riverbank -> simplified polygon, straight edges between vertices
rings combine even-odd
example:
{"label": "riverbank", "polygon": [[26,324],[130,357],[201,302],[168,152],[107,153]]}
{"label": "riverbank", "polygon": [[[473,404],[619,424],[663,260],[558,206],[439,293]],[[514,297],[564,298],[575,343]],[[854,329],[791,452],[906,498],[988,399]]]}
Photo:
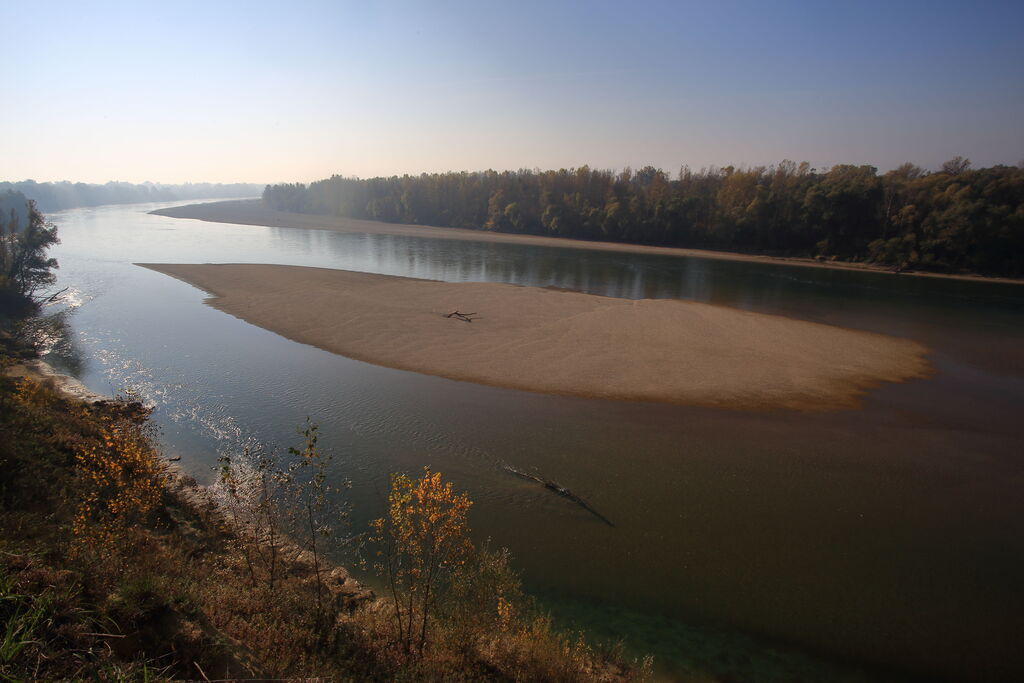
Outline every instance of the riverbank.
{"label": "riverbank", "polygon": [[38,359],[29,359],[17,363],[6,369],[4,375],[13,378],[28,378],[38,382],[49,383],[59,392],[67,397],[87,403],[94,403],[102,401],[111,400],[111,397],[100,395],[90,390],[76,378],[58,372],[48,364]]}
{"label": "riverbank", "polygon": [[[370,363],[458,380],[529,391],[615,400],[648,401],[742,409],[828,410],[856,406],[861,392],[882,382],[901,382],[930,375],[924,346],[909,340],[717,306],[677,300],[625,300],[564,291],[490,283],[450,283],[308,267],[241,264],[202,265],[139,264],[184,281],[212,294],[211,306],[297,341]],[[470,315],[471,321],[447,315],[457,311]]]}
{"label": "riverbank", "polygon": [[[21,680],[98,678],[179,680],[190,679],[264,677],[329,668],[308,653],[312,635],[307,623],[315,568],[308,553],[283,539],[278,542],[278,585],[270,591],[255,585],[247,574],[246,530],[240,527],[216,487],[203,487],[164,460],[153,438],[147,407],[100,395],[36,358],[4,362],[0,375],[0,451],[2,493],[0,497],[0,588],[8,608],[3,615],[9,637],[5,656],[0,662],[0,677]],[[373,602],[374,595],[340,568],[320,561],[323,584],[340,619]]]}
{"label": "riverbank", "polygon": [[397,648],[394,630],[394,602],[374,595],[323,556],[325,536],[317,555],[283,535],[291,512],[275,503],[254,503],[253,477],[242,462],[225,462],[220,485],[208,488],[170,469],[162,459],[144,406],[91,395],[84,401],[72,384],[38,361],[19,363],[0,350],[0,549],[0,614],[5,634],[0,677],[6,680],[411,680],[516,680],[627,681],[646,676],[646,664],[624,664],[620,654],[596,649],[554,631],[548,618],[535,612],[501,554],[479,553],[468,558],[461,582],[452,582],[453,597],[437,603],[426,646],[415,655]]}
{"label": "riverbank", "polygon": [[418,225],[388,223],[350,218],[281,212],[269,208],[259,199],[205,203],[165,208],[150,212],[156,215],[213,222],[287,228],[329,230],[339,232],[378,234],[552,247],[724,260],[818,268],[864,271],[893,275],[1018,284],[1024,284],[1024,279],[979,276],[967,274],[948,274],[923,271],[902,271],[898,273],[891,268],[864,263],[819,260],[805,257],[782,257],[707,250],[579,240],[564,238]]}

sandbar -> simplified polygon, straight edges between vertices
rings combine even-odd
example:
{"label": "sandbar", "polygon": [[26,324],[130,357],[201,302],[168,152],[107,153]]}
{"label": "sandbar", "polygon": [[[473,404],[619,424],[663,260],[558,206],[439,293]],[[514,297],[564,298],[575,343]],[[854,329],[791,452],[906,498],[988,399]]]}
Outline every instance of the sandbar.
{"label": "sandbar", "polygon": [[[660,402],[738,409],[832,410],[857,406],[864,391],[883,382],[901,382],[931,375],[925,347],[911,340],[702,303],[666,299],[627,300],[559,290],[492,283],[452,283],[311,267],[249,264],[138,264],[188,283],[212,295],[208,305],[291,339],[372,364],[464,381],[520,390],[591,398]],[[476,314],[471,322],[445,317],[454,311]]]}
{"label": "sandbar", "polygon": [[170,207],[151,211],[154,215],[214,222],[286,228],[326,230],[340,232],[397,235],[416,237],[592,250],[762,263],[766,264],[874,272],[882,274],[1018,284],[1024,284],[1024,279],[984,276],[969,274],[951,274],[920,271],[903,271],[897,273],[888,267],[860,262],[822,260],[806,257],[773,256],[723,251],[584,240],[536,235],[501,233],[482,230],[390,223],[342,217],[283,212],[270,209],[259,199],[242,199]]}

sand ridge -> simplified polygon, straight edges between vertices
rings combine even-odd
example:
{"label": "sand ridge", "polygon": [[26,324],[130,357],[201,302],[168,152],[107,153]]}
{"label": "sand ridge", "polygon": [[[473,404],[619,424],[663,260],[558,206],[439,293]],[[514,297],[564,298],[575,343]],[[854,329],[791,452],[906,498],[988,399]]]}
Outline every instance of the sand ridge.
{"label": "sand ridge", "polygon": [[[207,304],[296,341],[370,363],[454,379],[516,389],[576,396],[750,409],[772,408],[822,410],[856,406],[863,391],[884,381],[899,382],[930,375],[925,348],[914,341],[729,308],[679,300],[625,300],[572,292],[494,283],[450,283],[310,267],[243,264],[138,264],[184,281],[213,295]],[[444,316],[456,310],[478,315],[471,323]]]}

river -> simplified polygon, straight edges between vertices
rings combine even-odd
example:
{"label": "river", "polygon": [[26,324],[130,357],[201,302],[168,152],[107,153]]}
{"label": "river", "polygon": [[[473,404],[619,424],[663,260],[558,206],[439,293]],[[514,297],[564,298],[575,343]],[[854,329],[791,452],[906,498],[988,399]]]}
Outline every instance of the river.
{"label": "river", "polygon": [[[356,527],[380,514],[390,471],[440,470],[476,501],[471,520],[478,538],[510,548],[524,580],[564,624],[580,624],[599,636],[624,638],[630,650],[654,653],[661,671],[674,678],[690,672],[738,680],[871,680],[915,674],[972,680],[1024,678],[1024,587],[1024,286],[707,259],[421,238],[220,224],[148,215],[153,204],[76,209],[53,214],[62,242],[53,252],[60,262],[58,287],[69,287],[65,337],[54,337],[49,360],[100,393],[133,392],[154,406],[165,452],[201,480],[210,480],[217,455],[256,444],[279,450],[297,442],[296,429],[308,416],[320,425],[321,444],[334,455],[332,476],[349,479]],[[745,412],[557,397],[481,386],[368,365],[293,342],[202,305],[204,292],[134,264],[138,262],[240,262],[308,265],[450,281],[490,281],[570,289],[616,297],[688,299],[907,337],[929,346],[934,378],[870,390],[861,409],[827,413]],[[539,472],[574,490],[616,525],[612,528],[570,502],[506,472],[505,465]]]}

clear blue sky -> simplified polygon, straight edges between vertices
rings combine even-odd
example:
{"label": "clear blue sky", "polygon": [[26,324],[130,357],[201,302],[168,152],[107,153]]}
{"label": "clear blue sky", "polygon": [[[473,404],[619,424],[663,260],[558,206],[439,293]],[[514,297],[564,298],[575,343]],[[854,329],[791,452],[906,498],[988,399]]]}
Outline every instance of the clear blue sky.
{"label": "clear blue sky", "polygon": [[970,157],[977,166],[1024,160],[1024,2],[989,2],[623,2],[339,2],[61,2],[3,0],[0,4],[0,55],[5,89],[0,108],[0,180],[307,181],[335,174],[363,176],[429,171],[531,168],[657,166],[673,172],[681,166],[769,164],[787,158],[825,168],[836,163],[870,163],[885,171],[907,160],[932,168],[955,155]]}

